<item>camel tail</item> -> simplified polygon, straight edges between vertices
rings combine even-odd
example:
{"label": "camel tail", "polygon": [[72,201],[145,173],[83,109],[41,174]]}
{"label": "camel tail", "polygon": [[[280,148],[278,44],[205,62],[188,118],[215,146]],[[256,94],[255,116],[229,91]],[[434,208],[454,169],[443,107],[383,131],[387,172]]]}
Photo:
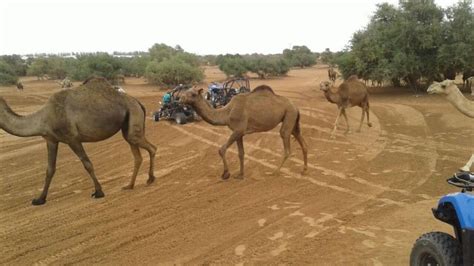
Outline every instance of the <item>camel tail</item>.
{"label": "camel tail", "polygon": [[141,108],[144,114],[144,121],[146,117],[146,109],[144,105],[139,101],[137,99],[137,101]]}

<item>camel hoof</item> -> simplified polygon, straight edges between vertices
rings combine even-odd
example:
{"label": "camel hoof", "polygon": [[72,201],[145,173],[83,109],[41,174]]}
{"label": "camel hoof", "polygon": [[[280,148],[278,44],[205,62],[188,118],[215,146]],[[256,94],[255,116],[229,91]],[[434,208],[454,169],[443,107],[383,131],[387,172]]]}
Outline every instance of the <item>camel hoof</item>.
{"label": "camel hoof", "polygon": [[458,170],[461,172],[470,172],[470,169],[466,167],[463,167]]}
{"label": "camel hoof", "polygon": [[129,185],[122,187],[122,190],[132,190],[134,187],[134,185]]}
{"label": "camel hoof", "polygon": [[37,205],[42,205],[46,203],[46,199],[43,199],[39,198],[37,199],[33,199],[32,201],[32,205],[39,206]]}
{"label": "camel hoof", "polygon": [[221,178],[224,180],[228,179],[230,177],[230,173],[227,171],[226,171],[222,174]]}
{"label": "camel hoof", "polygon": [[152,184],[155,180],[155,177],[154,176],[150,176],[147,181],[147,185],[148,185]]}
{"label": "camel hoof", "polygon": [[91,194],[91,197],[97,198],[101,198],[105,196],[105,195],[100,189],[99,191],[95,191],[95,192]]}
{"label": "camel hoof", "polygon": [[335,139],[336,138],[333,134],[332,136],[331,134],[330,139]]}
{"label": "camel hoof", "polygon": [[244,179],[244,175],[242,174],[239,174],[233,178],[236,179],[243,180]]}

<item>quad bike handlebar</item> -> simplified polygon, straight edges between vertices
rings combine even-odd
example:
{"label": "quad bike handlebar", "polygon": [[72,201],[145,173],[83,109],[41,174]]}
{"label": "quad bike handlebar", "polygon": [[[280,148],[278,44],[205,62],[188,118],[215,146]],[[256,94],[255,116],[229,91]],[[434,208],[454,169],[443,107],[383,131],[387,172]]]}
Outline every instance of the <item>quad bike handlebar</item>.
{"label": "quad bike handlebar", "polygon": [[455,173],[451,178],[447,179],[447,182],[452,185],[458,187],[471,191],[474,187],[474,174],[469,172],[458,172],[460,173]]}

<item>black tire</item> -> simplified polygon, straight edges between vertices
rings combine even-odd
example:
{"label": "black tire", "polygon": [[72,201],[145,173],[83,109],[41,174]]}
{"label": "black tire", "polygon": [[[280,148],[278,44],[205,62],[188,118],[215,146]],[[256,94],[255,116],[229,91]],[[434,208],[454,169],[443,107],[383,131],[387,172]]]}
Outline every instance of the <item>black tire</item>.
{"label": "black tire", "polygon": [[152,115],[152,119],[157,122],[158,121],[160,120],[159,114],[157,113],[155,113]]}
{"label": "black tire", "polygon": [[174,118],[177,124],[185,124],[187,121],[186,117],[184,113],[178,113],[174,116],[176,117]]}
{"label": "black tire", "polygon": [[462,265],[462,253],[460,243],[450,235],[442,232],[431,232],[421,235],[416,241],[412,249],[410,257],[410,265],[413,266],[438,265],[443,266]]}

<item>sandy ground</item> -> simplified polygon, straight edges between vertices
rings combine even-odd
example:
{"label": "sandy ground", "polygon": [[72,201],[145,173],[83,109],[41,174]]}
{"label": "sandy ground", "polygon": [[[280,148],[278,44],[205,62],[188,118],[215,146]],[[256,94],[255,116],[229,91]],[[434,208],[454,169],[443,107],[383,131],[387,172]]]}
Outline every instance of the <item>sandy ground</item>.
{"label": "sandy ground", "polygon": [[[226,127],[214,127],[202,121],[179,126],[172,123],[147,121],[147,138],[158,147],[155,173],[157,180],[152,186],[146,186],[148,162],[146,155],[134,191],[124,191],[120,188],[128,183],[133,167],[133,156],[119,133],[104,142],[84,144],[106,195],[104,199],[91,199],[92,182],[78,159],[64,144],[60,145],[57,171],[51,186],[47,204],[42,206],[31,206],[31,200],[40,194],[44,180],[47,156],[44,142],[40,137],[22,138],[12,136],[0,130],[0,264],[159,264],[327,264],[404,265],[408,263],[411,246],[420,234],[434,230],[452,232],[451,228],[433,219],[430,208],[435,206],[439,196],[457,190],[445,184],[445,179],[466,162],[474,147],[474,124],[439,96],[422,95],[418,97],[398,89],[371,89],[371,112],[372,128],[364,126],[361,133],[344,134],[344,122],[335,139],[328,139],[336,114],[336,106],[327,102],[318,88],[319,81],[326,79],[326,67],[316,67],[292,71],[284,78],[264,80],[251,79],[252,87],[265,83],[273,87],[277,93],[288,97],[298,105],[301,111],[302,132],[309,146],[309,171],[302,176],[302,154],[296,142],[292,142],[293,153],[280,174],[271,174],[282,157],[282,143],[277,128],[270,132],[250,135],[244,138],[246,153],[246,178],[221,181],[222,163],[216,151],[226,140],[230,132]],[[22,80],[26,90],[19,92],[13,87],[0,87],[0,93],[17,113],[25,114],[38,110],[51,94],[61,89],[52,81],[37,81],[32,77]],[[139,79],[127,79],[125,90],[145,103],[149,117],[156,108],[163,92]],[[238,172],[238,159],[235,145],[227,154],[233,176]],[[223,79],[223,74],[215,68],[208,68],[206,82]],[[351,124],[356,129],[360,116],[360,107],[348,110]]]}

